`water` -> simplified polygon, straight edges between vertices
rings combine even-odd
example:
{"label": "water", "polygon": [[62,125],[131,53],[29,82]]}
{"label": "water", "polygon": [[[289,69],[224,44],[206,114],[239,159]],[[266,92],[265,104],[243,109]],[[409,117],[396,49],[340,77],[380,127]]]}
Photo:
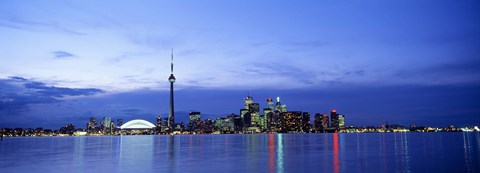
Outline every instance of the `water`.
{"label": "water", "polygon": [[360,134],[267,134],[245,135],[187,135],[165,136],[114,136],[92,137],[29,137],[7,138],[0,142],[0,173],[17,172],[194,172],[275,172],[279,173],[300,172],[452,172],[480,172],[480,133],[376,133]]}

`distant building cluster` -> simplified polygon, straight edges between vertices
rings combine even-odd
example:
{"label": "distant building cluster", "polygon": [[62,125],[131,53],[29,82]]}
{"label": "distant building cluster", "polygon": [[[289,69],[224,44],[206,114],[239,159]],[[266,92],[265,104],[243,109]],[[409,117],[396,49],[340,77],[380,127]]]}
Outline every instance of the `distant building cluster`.
{"label": "distant building cluster", "polygon": [[186,126],[183,122],[170,125],[171,118],[163,118],[158,115],[156,125],[144,120],[134,120],[124,123],[122,119],[112,120],[111,117],[106,116],[99,122],[97,118],[93,117],[86,123],[85,129],[77,128],[72,124],[68,124],[58,130],[54,130],[39,128],[34,129],[30,128],[25,129],[19,128],[10,129],[4,128],[0,130],[0,134],[4,136],[77,136],[120,135],[164,134],[234,134],[267,133],[317,133],[340,132],[352,133],[373,132],[448,132],[479,131],[478,127],[459,128],[452,126],[443,128],[425,127],[418,127],[414,125],[408,127],[399,125],[383,125],[379,127],[360,127],[346,126],[345,121],[345,116],[338,113],[335,109],[330,111],[330,115],[323,113],[316,113],[313,118],[314,122],[310,123],[310,112],[288,111],[287,106],[281,103],[279,97],[276,98],[276,103],[274,103],[272,98],[266,99],[267,105],[261,113],[259,103],[254,102],[250,95],[244,98],[244,105],[239,111],[239,115],[232,114],[214,119],[201,120],[201,112],[189,112],[189,120]]}
{"label": "distant building cluster", "polygon": [[318,133],[341,132],[351,133],[374,132],[448,132],[479,131],[478,127],[459,128],[452,126],[443,128],[425,127],[418,127],[414,125],[408,127],[399,125],[383,125],[379,127],[360,127],[346,126],[344,115],[338,113],[337,110],[331,110],[329,115],[325,113],[315,113],[312,124],[310,121],[310,112],[288,111],[287,106],[281,103],[279,97],[276,98],[276,103],[274,103],[272,98],[266,99],[267,105],[261,113],[259,103],[254,102],[253,97],[247,96],[244,100],[244,105],[239,111],[239,115],[232,114],[214,119],[201,120],[201,112],[189,112],[189,120],[186,126],[183,122],[174,124],[172,128],[169,123],[171,118],[163,118],[158,115],[156,125],[144,120],[134,120],[124,123],[122,119],[112,120],[109,116],[103,117],[100,122],[96,117],[91,117],[84,128],[77,128],[72,124],[68,124],[58,130],[54,130],[39,128],[34,129],[30,128],[25,129],[19,128],[10,129],[4,128],[0,130],[0,134],[4,136],[77,136],[122,135],[163,134],[239,134],[262,133]]}

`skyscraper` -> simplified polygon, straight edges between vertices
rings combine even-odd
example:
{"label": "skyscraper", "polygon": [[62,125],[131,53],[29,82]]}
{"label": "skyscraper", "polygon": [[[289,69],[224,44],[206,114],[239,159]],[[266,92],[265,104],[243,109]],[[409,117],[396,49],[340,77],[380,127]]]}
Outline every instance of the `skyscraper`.
{"label": "skyscraper", "polygon": [[249,105],[253,103],[253,97],[250,96],[250,90],[247,97],[245,97],[245,101],[243,102],[245,102],[244,109],[249,109]]}
{"label": "skyscraper", "polygon": [[173,60],[173,50],[172,48],[171,61],[171,74],[168,79],[170,83],[170,107],[168,120],[168,124],[167,124],[170,131],[173,131],[175,121],[174,120],[174,83],[176,80],[173,73],[173,65],[174,67]]}
{"label": "skyscraper", "polygon": [[189,131],[193,132],[200,131],[201,131],[201,127],[202,129],[200,122],[201,124],[200,118],[201,120],[201,113],[199,112],[190,112],[189,115],[189,122],[187,126]]}
{"label": "skyscraper", "polygon": [[322,114],[318,113],[316,113],[314,117],[314,125],[315,129],[317,132],[322,130]]}
{"label": "skyscraper", "polygon": [[273,111],[274,110],[274,106],[273,99],[271,98],[267,98],[267,108],[271,109]]}
{"label": "skyscraper", "polygon": [[305,132],[310,132],[311,125],[310,120],[310,113],[308,112],[303,112],[302,115],[302,131]]}
{"label": "skyscraper", "polygon": [[330,125],[328,124],[330,124],[328,115],[326,114],[322,114],[321,117],[321,130],[326,130]]}
{"label": "skyscraper", "polygon": [[344,129],[345,127],[345,122],[344,115],[338,115],[338,117],[339,129]]}
{"label": "skyscraper", "polygon": [[331,127],[332,127],[336,129],[339,129],[339,118],[336,110],[334,108],[333,111],[332,109],[330,113]]}

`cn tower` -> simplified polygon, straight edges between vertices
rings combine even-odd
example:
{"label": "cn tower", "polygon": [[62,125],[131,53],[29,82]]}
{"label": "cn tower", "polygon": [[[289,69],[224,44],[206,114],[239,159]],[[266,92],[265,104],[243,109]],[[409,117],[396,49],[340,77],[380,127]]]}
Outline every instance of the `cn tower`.
{"label": "cn tower", "polygon": [[168,127],[170,131],[173,131],[175,126],[174,123],[175,123],[174,116],[174,83],[176,79],[175,78],[173,72],[173,65],[174,67],[173,60],[173,50],[172,48],[171,61],[171,74],[168,79],[170,83],[170,107],[168,121]]}

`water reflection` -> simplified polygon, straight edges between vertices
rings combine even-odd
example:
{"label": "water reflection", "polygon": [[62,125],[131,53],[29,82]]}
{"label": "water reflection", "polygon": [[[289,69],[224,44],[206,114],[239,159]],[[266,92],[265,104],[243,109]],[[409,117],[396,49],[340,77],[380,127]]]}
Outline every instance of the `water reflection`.
{"label": "water reflection", "polygon": [[333,133],[333,163],[334,173],[338,173],[340,172],[340,168],[339,151],[339,146],[338,133]]}
{"label": "water reflection", "polygon": [[85,172],[92,169],[98,172],[230,172],[236,173],[245,172],[267,172],[271,173],[306,172],[459,172],[478,172],[480,168],[479,156],[480,146],[480,133],[396,133],[374,134],[337,134],[272,134],[250,135],[210,135],[140,136],[96,137],[76,137],[12,138],[0,143],[0,173],[36,171],[34,172]]}
{"label": "water reflection", "polygon": [[464,156],[465,164],[467,168],[467,172],[471,172],[472,170],[470,168],[472,165],[472,154],[471,139],[469,133],[465,132],[463,134],[463,142]]}
{"label": "water reflection", "polygon": [[171,135],[167,137],[167,143],[168,161],[168,165],[170,165],[166,168],[168,168],[167,172],[175,172],[175,161],[176,163],[175,156],[175,136]]}
{"label": "water reflection", "polygon": [[277,134],[277,173],[283,173],[284,169],[284,162],[283,143],[282,134]]}
{"label": "water reflection", "polygon": [[273,134],[269,134],[268,137],[269,138],[268,143],[269,159],[269,171],[270,173],[274,173],[275,172],[274,157],[275,152],[274,148],[275,150],[274,138]]}

